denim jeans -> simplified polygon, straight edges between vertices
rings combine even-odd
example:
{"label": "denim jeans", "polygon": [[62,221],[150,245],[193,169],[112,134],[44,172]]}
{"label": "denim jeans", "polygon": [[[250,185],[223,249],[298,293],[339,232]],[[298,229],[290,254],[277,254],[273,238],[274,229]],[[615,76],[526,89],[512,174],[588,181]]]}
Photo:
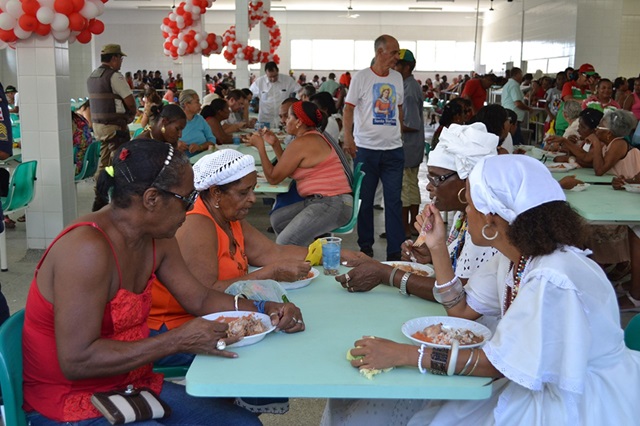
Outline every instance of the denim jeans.
{"label": "denim jeans", "polygon": [[358,243],[361,249],[371,249],[374,243],[374,231],[373,210],[374,198],[378,182],[382,180],[384,201],[385,227],[387,238],[387,256],[400,253],[400,247],[405,238],[404,229],[401,216],[402,210],[401,195],[404,164],[404,152],[402,147],[391,150],[374,150],[358,147],[355,163],[363,163],[362,170],[365,174],[362,184],[360,196],[361,202],[358,218]]}
{"label": "denim jeans", "polygon": [[[165,367],[170,366],[189,366],[193,361],[195,357],[195,354],[187,353],[176,353],[157,360],[153,363],[156,365]],[[159,330],[150,329],[149,337],[153,337],[168,331],[167,325],[163,324]]]}
{"label": "denim jeans", "polygon": [[343,194],[339,196],[316,198],[309,197],[302,201],[283,207],[272,212],[270,218],[272,226],[277,234],[276,244],[284,245],[288,244],[302,246],[307,246],[312,243],[317,236],[327,233],[347,223],[351,217],[353,206],[353,198],[351,194]]}
{"label": "denim jeans", "polygon": [[[256,415],[240,407],[234,405],[233,398],[197,398],[186,394],[185,387],[169,382],[164,382],[160,397],[172,408],[172,413],[169,418],[131,423],[137,426],[159,426],[163,425],[184,426],[233,425],[241,426],[260,425],[262,424]],[[26,414],[29,426],[110,426],[109,422],[103,417],[96,418],[75,422],[58,422],[47,418],[36,412]]]}

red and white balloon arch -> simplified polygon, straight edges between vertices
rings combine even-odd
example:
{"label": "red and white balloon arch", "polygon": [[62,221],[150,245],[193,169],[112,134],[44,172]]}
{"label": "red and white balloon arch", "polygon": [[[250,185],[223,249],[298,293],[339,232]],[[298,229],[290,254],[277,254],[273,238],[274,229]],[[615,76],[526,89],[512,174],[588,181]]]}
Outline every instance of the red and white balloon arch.
{"label": "red and white balloon arch", "polygon": [[215,0],[187,0],[182,3],[164,19],[161,28],[165,41],[163,46],[165,55],[175,59],[181,56],[192,54],[201,54],[205,56],[221,53],[225,47],[224,57],[230,62],[235,64],[237,60],[247,60],[250,64],[257,63],[265,63],[270,61],[279,62],[279,57],[275,52],[281,42],[281,32],[275,21],[265,9],[262,1],[253,0],[249,3],[248,14],[250,30],[260,23],[269,29],[270,40],[268,51],[262,51],[251,46],[246,46],[236,41],[235,26],[230,27],[222,36],[194,29],[194,25],[200,20],[202,16]]}
{"label": "red and white balloon arch", "polygon": [[0,49],[8,46],[14,48],[16,43],[20,40],[25,40],[33,36],[46,36],[51,35],[59,42],[72,42],[89,43],[93,35],[101,34],[104,30],[104,23],[96,18],[104,12],[104,4],[109,0],[0,0]]}

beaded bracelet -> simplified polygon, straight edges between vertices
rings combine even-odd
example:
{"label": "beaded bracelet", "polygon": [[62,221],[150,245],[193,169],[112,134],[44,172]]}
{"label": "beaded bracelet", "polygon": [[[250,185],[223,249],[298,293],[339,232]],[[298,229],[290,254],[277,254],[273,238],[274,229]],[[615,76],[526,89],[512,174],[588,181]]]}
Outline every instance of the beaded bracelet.
{"label": "beaded bracelet", "polygon": [[396,287],[394,285],[394,278],[396,274],[399,269],[400,268],[394,267],[390,275],[388,284],[392,287]]}
{"label": "beaded bracelet", "polygon": [[419,354],[418,363],[418,367],[421,374],[425,374],[427,371],[428,370],[424,368],[422,364],[423,356],[424,356],[424,352],[426,345],[422,344],[419,348],[418,350]]}
{"label": "beaded bracelet", "polygon": [[470,353],[468,359],[465,364],[463,368],[459,373],[459,375],[464,375],[464,374],[467,370],[471,364],[471,362],[475,353],[475,348],[471,348]]}
{"label": "beaded bracelet", "polygon": [[265,308],[266,301],[253,301],[254,305],[258,311],[260,313],[264,314],[265,312],[264,308]]}
{"label": "beaded bracelet", "polygon": [[447,370],[447,375],[450,376],[454,375],[458,357],[459,351],[459,342],[456,338],[452,340],[451,349],[451,355],[449,359],[449,362]]}
{"label": "beaded bracelet", "polygon": [[429,370],[430,373],[438,375],[447,375],[447,363],[449,356],[450,350],[445,348],[432,348],[431,359],[431,367]]}

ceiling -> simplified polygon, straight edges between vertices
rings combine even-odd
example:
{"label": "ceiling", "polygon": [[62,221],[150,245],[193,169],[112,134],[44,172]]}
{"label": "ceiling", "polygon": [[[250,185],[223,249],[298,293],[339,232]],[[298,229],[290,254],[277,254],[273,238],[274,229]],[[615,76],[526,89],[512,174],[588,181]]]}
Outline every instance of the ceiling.
{"label": "ceiling", "polygon": [[[371,11],[381,12],[402,11],[409,11],[429,13],[442,11],[447,12],[474,12],[478,3],[478,0],[351,0],[352,13]],[[349,0],[271,0],[271,11],[283,10],[290,11],[346,11],[350,4]],[[174,5],[174,0],[111,0],[106,3],[106,9],[115,9],[168,10]],[[233,10],[235,6],[235,0],[216,0],[211,9],[226,10]],[[492,0],[479,0],[481,13],[488,10]],[[505,3],[509,0],[494,0],[496,6],[500,3]],[[175,4],[180,4],[182,0],[175,0]],[[518,2],[522,0],[514,0]]]}

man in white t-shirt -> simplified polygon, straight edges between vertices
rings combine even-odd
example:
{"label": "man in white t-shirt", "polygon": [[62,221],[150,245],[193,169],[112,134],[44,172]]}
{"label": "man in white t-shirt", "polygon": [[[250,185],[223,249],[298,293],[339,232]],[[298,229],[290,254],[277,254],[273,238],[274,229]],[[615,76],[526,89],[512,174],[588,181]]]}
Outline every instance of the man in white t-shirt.
{"label": "man in white t-shirt", "polygon": [[280,74],[276,62],[268,62],[265,66],[265,72],[266,74],[256,79],[250,87],[250,89],[255,97],[259,98],[259,106],[258,121],[261,123],[268,123],[272,129],[276,129],[279,123],[278,112],[282,101],[289,97],[295,97],[300,87],[295,80],[284,74]]}
{"label": "man in white t-shirt", "polygon": [[374,232],[373,213],[373,204],[375,192],[378,182],[382,180],[385,208],[385,228],[387,239],[387,260],[400,260],[400,247],[405,237],[401,216],[402,210],[401,196],[404,161],[403,143],[401,138],[402,108],[404,93],[402,75],[393,69],[399,59],[399,45],[396,39],[388,35],[382,35],[374,42],[375,56],[372,66],[357,73],[353,78],[345,100],[344,115],[344,151],[355,158],[355,163],[362,163],[362,169],[365,173],[361,189],[361,205],[358,218],[358,243],[362,252],[373,257]]}

